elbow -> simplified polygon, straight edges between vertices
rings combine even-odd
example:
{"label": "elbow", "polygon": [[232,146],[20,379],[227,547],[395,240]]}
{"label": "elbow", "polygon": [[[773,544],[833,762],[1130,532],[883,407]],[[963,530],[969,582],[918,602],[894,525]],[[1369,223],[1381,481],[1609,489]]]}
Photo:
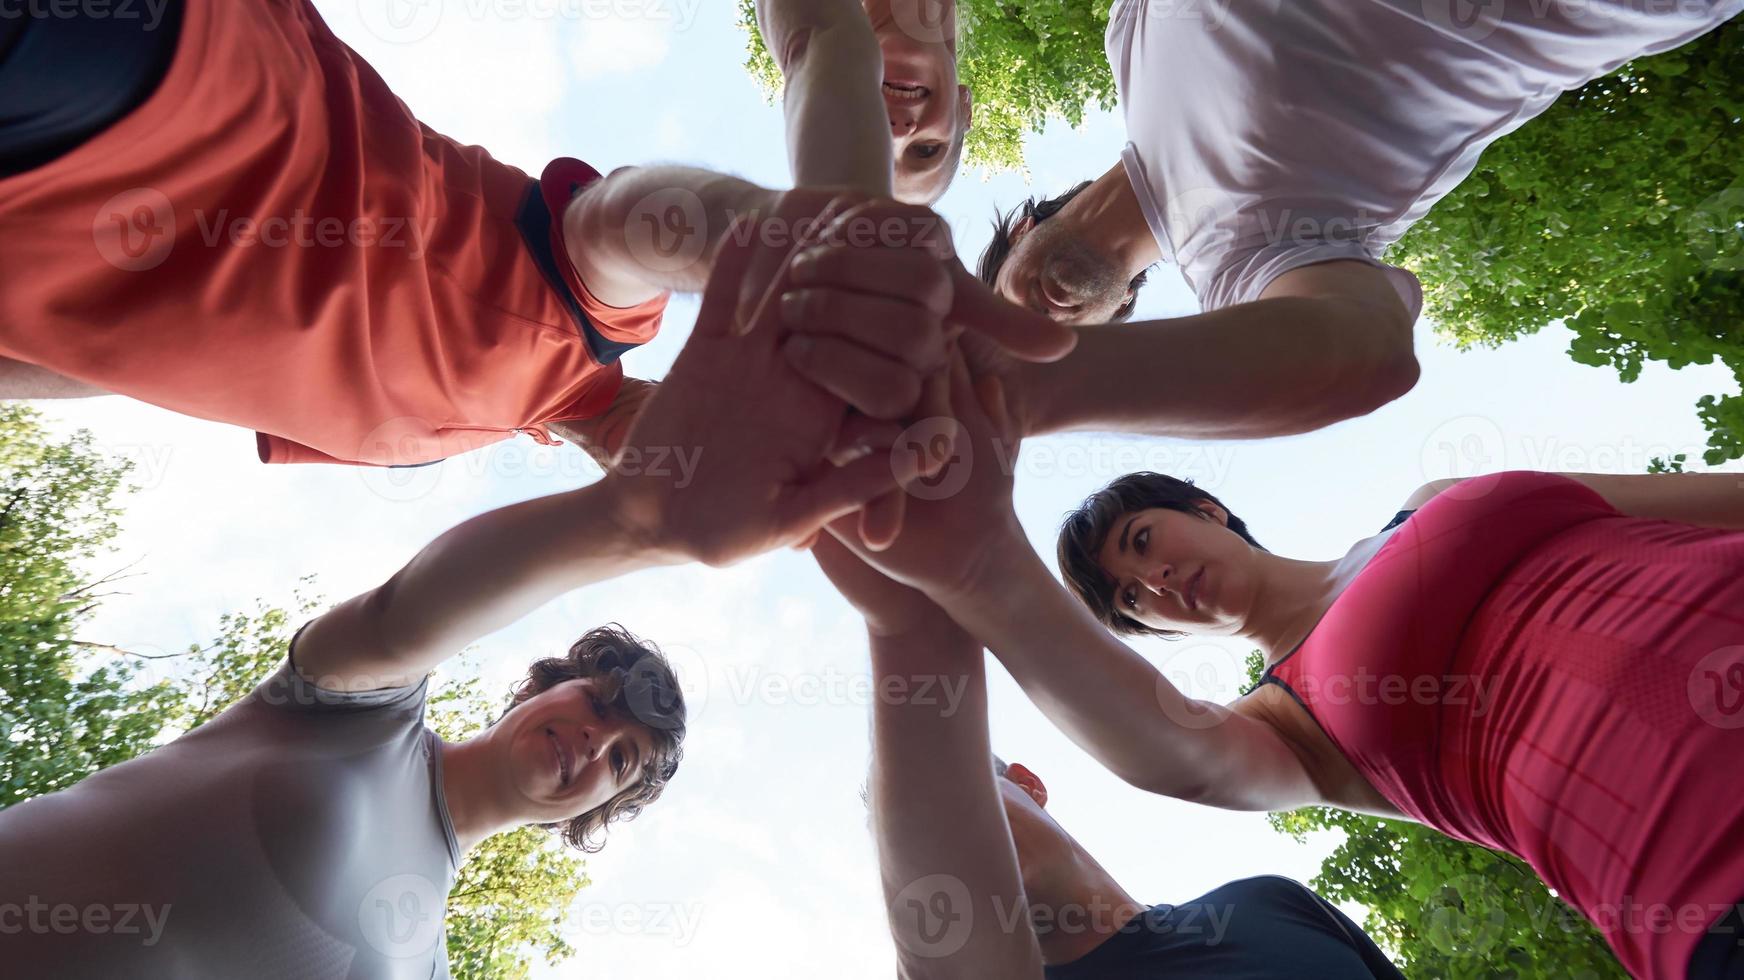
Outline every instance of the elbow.
{"label": "elbow", "polygon": [[1354,368],[1353,375],[1340,386],[1344,394],[1341,415],[1343,420],[1366,415],[1402,397],[1414,389],[1421,376],[1421,367],[1414,351],[1410,324],[1402,316],[1380,318],[1376,325],[1374,338],[1368,346],[1366,354]]}

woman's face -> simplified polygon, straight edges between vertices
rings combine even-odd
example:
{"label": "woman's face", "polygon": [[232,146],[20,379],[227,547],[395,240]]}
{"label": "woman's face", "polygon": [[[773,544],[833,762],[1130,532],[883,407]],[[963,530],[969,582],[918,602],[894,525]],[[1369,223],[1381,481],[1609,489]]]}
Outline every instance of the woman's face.
{"label": "woman's face", "polygon": [[1205,635],[1236,634],[1250,614],[1256,580],[1254,549],[1227,527],[1227,513],[1214,504],[1204,503],[1202,516],[1158,507],[1124,514],[1114,521],[1098,556],[1099,565],[1112,578],[1112,600],[1116,611],[1151,628]]}
{"label": "woman's face", "polygon": [[558,822],[573,818],[604,804],[641,781],[641,763],[655,751],[649,728],[620,707],[612,707],[608,682],[597,677],[564,681],[516,706],[496,724],[507,750],[507,768],[523,801],[523,822]]}
{"label": "woman's face", "polygon": [[895,197],[907,203],[930,204],[939,198],[954,176],[957,145],[969,125],[972,112],[969,90],[958,83],[955,43],[955,0],[866,0],[864,4],[883,56],[884,74],[881,91],[888,115],[893,145]]}

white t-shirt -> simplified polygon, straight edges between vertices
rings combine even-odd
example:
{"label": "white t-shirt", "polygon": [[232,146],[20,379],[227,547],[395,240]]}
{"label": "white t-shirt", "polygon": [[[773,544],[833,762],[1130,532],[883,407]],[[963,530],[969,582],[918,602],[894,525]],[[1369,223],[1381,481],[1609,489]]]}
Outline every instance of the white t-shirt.
{"label": "white t-shirt", "polygon": [[1154,235],[1208,310],[1256,299],[1278,275],[1305,265],[1337,259],[1363,260],[1387,269],[1414,315],[1421,309],[1421,289],[1411,273],[1381,263],[1382,253],[1470,173],[1484,148],[1548,108],[1558,96],[1639,57],[1682,45],[1740,13],[1744,0],[1115,0],[1105,42],[1131,139],[1122,158]]}

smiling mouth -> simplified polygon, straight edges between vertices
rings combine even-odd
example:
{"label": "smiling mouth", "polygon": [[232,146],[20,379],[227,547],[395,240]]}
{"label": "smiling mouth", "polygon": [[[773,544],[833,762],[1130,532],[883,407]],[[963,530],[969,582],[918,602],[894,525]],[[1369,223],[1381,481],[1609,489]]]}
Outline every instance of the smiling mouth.
{"label": "smiling mouth", "polygon": [[569,749],[565,746],[552,729],[547,728],[546,733],[556,757],[560,781],[560,787],[567,787],[571,778],[573,763],[573,757]]}
{"label": "smiling mouth", "polygon": [[886,81],[882,83],[882,91],[893,100],[907,102],[922,102],[930,95],[930,90],[927,86],[914,83]]}

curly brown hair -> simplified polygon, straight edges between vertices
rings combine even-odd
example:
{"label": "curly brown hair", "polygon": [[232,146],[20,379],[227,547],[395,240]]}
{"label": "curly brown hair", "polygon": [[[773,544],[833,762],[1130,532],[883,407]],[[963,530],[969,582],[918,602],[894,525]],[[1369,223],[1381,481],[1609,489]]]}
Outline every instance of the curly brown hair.
{"label": "curly brown hair", "polygon": [[591,854],[603,849],[606,828],[610,824],[633,819],[660,797],[679,766],[686,729],[686,708],[676,676],[662,652],[615,623],[590,630],[571,646],[565,656],[539,659],[530,665],[527,676],[514,687],[511,700],[504,713],[558,684],[577,679],[599,678],[610,682],[607,689],[609,708],[623,711],[650,730],[653,749],[641,763],[641,780],[605,803],[570,820],[541,825],[560,834],[567,845]]}

